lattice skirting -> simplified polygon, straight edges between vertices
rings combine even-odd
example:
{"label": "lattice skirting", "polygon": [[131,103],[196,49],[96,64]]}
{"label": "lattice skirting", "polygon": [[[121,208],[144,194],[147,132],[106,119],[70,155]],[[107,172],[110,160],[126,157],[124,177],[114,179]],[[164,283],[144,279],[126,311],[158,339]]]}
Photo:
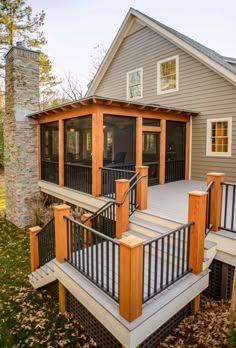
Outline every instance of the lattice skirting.
{"label": "lattice skirting", "polygon": [[139,348],[158,348],[159,344],[172,332],[174,328],[176,328],[181,321],[190,314],[190,302],[172,317],[164,324],[140,344]]}
{"label": "lattice skirting", "polygon": [[46,290],[57,303],[59,302],[59,291],[58,280],[56,280],[52,282],[43,287],[40,288],[40,290]]}
{"label": "lattice skirting", "polygon": [[90,336],[94,339],[98,347],[103,348],[111,348],[122,347],[121,345],[113,335],[87,310],[69,291],[66,291],[66,310],[72,314],[80,323],[86,330]]}
{"label": "lattice skirting", "polygon": [[209,267],[211,271],[209,275],[209,284],[208,288],[202,293],[206,296],[209,297],[216,299],[230,299],[232,294],[233,279],[235,267],[222,262],[217,260],[213,260],[212,264]]}

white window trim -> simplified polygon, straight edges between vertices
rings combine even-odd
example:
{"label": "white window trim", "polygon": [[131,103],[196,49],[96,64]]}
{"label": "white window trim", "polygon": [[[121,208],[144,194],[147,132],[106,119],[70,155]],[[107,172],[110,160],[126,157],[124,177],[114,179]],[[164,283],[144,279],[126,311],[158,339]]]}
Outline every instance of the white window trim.
{"label": "white window trim", "polygon": [[[231,157],[232,141],[232,117],[228,118],[223,118],[207,119],[207,141],[206,156],[217,157]],[[211,147],[212,143],[211,142],[211,126],[212,122],[227,122],[228,124],[228,152],[212,152]]]}
{"label": "white window trim", "polygon": [[[179,91],[179,55],[174,55],[176,56],[169,57],[160,61],[157,62],[157,95],[159,95],[171,93]],[[176,61],[176,88],[170,89],[171,90],[161,91],[160,80],[160,70],[161,64],[169,61],[175,59]]]}
{"label": "white window trim", "polygon": [[[143,98],[143,67],[141,67],[130,71],[126,73],[126,94],[127,100],[135,100]],[[137,71],[141,71],[141,96],[130,98],[129,95],[129,74],[134,73],[132,72],[136,72]]]}

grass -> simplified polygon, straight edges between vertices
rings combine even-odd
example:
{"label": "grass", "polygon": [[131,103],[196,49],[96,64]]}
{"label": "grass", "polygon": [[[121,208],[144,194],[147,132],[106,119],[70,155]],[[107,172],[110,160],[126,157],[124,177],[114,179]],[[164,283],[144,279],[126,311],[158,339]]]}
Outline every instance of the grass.
{"label": "grass", "polygon": [[97,345],[89,338],[84,330],[80,327],[78,322],[72,319],[68,313],[63,314],[59,312],[58,307],[45,290],[41,292],[34,290],[28,281],[29,267],[29,238],[28,233],[20,229],[5,219],[0,219],[0,271],[1,269],[0,281],[0,347],[3,348],[21,347],[19,348],[32,347],[46,347],[50,348],[61,347],[93,347]]}

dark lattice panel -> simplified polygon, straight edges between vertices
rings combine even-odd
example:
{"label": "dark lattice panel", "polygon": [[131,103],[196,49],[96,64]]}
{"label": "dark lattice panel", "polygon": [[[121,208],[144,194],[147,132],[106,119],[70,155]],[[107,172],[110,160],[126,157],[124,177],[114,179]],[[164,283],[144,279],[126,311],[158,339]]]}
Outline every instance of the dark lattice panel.
{"label": "dark lattice panel", "polygon": [[68,291],[66,291],[66,310],[72,314],[80,323],[87,331],[90,336],[96,341],[97,347],[104,348],[121,348],[122,346],[112,334],[92,315],[73,295]]}
{"label": "dark lattice panel", "polygon": [[190,315],[190,304],[189,304],[184,307],[178,312],[159,328],[147,338],[140,344],[139,348],[157,348],[161,342],[162,341],[171,333],[173,329],[177,327],[180,322],[187,316]]}
{"label": "dark lattice panel", "polygon": [[231,265],[228,265],[228,275],[227,279],[226,294],[226,298],[229,299],[232,297],[233,282],[234,276],[235,267]]}
{"label": "dark lattice panel", "polygon": [[59,294],[58,281],[56,281],[58,280],[54,281],[41,288],[40,290],[46,290],[57,303],[59,302]]}
{"label": "dark lattice panel", "polygon": [[82,208],[78,206],[68,202],[66,202],[58,198],[51,195],[45,194],[44,193],[45,198],[47,198],[46,204],[48,205],[55,204],[64,204],[64,203],[69,205],[72,209],[74,209],[78,208],[83,210],[83,213],[93,213],[93,212],[84,208]]}
{"label": "dark lattice panel", "polygon": [[216,299],[227,299],[231,298],[233,282],[234,271],[235,267],[232,266],[221,262],[222,261],[214,260],[210,266],[211,271],[209,275],[209,284],[208,288],[202,293],[206,296],[209,297]]}
{"label": "dark lattice panel", "polygon": [[208,287],[203,293],[205,296],[210,297],[216,299],[220,299],[221,297],[221,284],[222,266],[222,262],[221,262],[217,260],[213,260],[213,261],[210,266],[209,280],[209,284]]}

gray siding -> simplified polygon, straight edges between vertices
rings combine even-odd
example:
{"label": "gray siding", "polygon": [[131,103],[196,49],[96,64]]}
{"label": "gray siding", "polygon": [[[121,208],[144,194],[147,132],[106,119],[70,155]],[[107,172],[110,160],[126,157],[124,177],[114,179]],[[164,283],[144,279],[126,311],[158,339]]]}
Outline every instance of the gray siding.
{"label": "gray siding", "polygon": [[[126,37],[123,42],[95,93],[97,95],[122,99],[126,99],[126,73],[136,68],[143,67],[143,79],[144,85],[143,98],[138,100],[144,102],[157,102],[164,105],[189,109],[194,111],[198,111],[202,114],[193,118],[192,151],[192,179],[205,179],[206,173],[210,171],[224,172],[226,175],[226,180],[236,181],[236,88],[209,68],[150,29],[146,27]],[[232,158],[212,157],[206,157],[206,119],[216,117],[233,117]],[[179,91],[162,95],[157,95],[157,61],[179,54]]]}

